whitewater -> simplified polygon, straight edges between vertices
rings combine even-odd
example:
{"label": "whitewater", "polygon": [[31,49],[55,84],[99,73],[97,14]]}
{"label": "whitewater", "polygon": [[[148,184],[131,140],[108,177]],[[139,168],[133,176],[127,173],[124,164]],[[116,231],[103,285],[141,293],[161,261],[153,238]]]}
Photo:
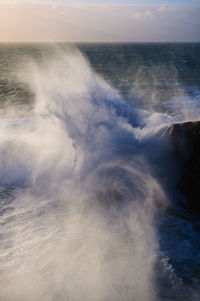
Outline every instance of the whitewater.
{"label": "whitewater", "polygon": [[[197,120],[199,116],[199,94],[194,101],[189,98],[179,98],[178,107],[168,102],[169,112],[149,110],[135,102],[126,101],[124,96],[93,69],[86,56],[76,48],[61,49],[57,47],[50,56],[44,57],[39,61],[25,57],[16,74],[19,81],[28,87],[35,99],[28,106],[24,103],[14,105],[8,102],[2,105],[0,111],[0,210],[1,214],[0,247],[0,301],[52,301],[56,300],[73,301],[147,301],[166,300],[196,300],[200,298],[198,276],[189,270],[182,271],[172,263],[169,256],[180,258],[180,267],[189,259],[183,251],[187,248],[194,253],[194,260],[197,265],[200,260],[197,254],[199,250],[198,243],[199,235],[183,208],[178,208],[176,198],[182,198],[173,188],[179,176],[179,172],[168,133],[172,124],[182,121]],[[139,74],[132,88],[135,92],[139,79]],[[147,96],[139,94],[138,89],[135,98]],[[180,245],[180,250],[175,250],[176,243]],[[187,272],[191,281],[185,281]],[[188,107],[180,106],[184,100]],[[185,230],[190,238],[184,238]]]}

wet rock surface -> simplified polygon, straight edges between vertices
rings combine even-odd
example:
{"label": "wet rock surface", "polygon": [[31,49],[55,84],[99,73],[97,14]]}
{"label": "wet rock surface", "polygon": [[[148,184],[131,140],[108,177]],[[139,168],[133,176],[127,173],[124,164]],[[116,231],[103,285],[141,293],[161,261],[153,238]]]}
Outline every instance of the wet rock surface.
{"label": "wet rock surface", "polygon": [[186,205],[189,210],[199,215],[200,213],[200,121],[195,122],[190,122],[179,124],[175,124],[170,128],[169,133],[172,140],[173,148],[181,169],[181,177],[176,186],[176,189],[180,191],[184,196],[186,200]]}

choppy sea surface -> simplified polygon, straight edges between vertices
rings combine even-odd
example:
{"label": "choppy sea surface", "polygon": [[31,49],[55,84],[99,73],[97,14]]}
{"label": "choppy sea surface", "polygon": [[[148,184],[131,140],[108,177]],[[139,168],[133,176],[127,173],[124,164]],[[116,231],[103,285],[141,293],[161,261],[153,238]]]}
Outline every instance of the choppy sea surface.
{"label": "choppy sea surface", "polygon": [[147,301],[200,300],[200,228],[199,219],[182,206],[184,199],[175,188],[180,177],[180,173],[167,132],[171,125],[177,122],[200,120],[200,43],[153,44],[0,44],[0,301],[58,301]]}

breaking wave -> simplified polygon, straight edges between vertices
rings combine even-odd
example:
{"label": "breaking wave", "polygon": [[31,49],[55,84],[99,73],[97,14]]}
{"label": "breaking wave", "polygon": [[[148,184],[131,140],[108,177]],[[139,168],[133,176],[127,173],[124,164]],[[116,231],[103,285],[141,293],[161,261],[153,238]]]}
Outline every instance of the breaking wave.
{"label": "breaking wave", "polygon": [[27,111],[22,105],[15,109],[8,109],[1,118],[0,131],[0,140],[1,224],[1,253],[0,300],[30,300],[108,301],[159,300],[158,279],[158,270],[169,279],[170,285],[181,285],[165,256],[160,255],[156,224],[158,210],[162,211],[169,203],[160,178],[159,167],[154,164],[169,164],[170,158],[162,159],[166,154],[166,138],[162,134],[173,121],[173,117],[166,114],[148,112],[125,102],[117,91],[106,83],[103,79],[92,70],[86,58],[76,49],[63,53],[59,51],[51,58],[38,63],[30,60],[20,73],[20,79],[29,85],[35,96],[35,102],[33,108]]}

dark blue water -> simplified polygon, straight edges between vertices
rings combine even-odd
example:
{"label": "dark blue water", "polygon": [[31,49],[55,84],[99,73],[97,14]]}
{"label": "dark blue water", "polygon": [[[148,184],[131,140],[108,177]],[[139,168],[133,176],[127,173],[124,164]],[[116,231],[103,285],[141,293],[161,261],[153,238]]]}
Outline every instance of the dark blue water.
{"label": "dark blue water", "polygon": [[0,249],[0,300],[84,300],[88,301],[177,300],[200,300],[200,233],[199,220],[179,204],[185,200],[175,189],[180,173],[176,160],[173,156],[167,130],[173,123],[198,120],[200,116],[200,43],[180,43],[176,44],[82,44],[76,45],[0,44],[0,214],[1,218]]}

